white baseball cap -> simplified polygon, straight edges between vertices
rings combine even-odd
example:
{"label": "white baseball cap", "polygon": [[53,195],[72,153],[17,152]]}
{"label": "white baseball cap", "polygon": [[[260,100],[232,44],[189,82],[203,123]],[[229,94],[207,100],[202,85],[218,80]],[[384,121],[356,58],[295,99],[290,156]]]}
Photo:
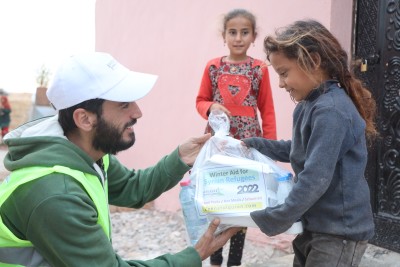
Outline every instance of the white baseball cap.
{"label": "white baseball cap", "polygon": [[153,88],[158,76],[150,74],[135,72],[131,71],[119,63],[109,54],[101,52],[95,52],[91,53],[71,56],[57,70],[53,79],[52,83],[47,91],[47,97],[55,109],[59,110],[67,108],[88,100],[99,98],[111,101],[120,102],[133,102],[145,96]]}

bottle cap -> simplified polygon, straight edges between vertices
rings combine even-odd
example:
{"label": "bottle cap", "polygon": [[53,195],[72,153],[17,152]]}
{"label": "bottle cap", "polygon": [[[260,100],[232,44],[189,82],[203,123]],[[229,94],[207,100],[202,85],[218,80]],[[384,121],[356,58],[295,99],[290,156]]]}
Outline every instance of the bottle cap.
{"label": "bottle cap", "polygon": [[180,182],[180,186],[183,186],[181,187],[185,186],[189,186],[191,182],[190,179],[185,179],[187,180],[183,180]]}
{"label": "bottle cap", "polygon": [[291,179],[292,175],[291,173],[288,173],[282,176],[277,178],[278,181],[287,181]]}

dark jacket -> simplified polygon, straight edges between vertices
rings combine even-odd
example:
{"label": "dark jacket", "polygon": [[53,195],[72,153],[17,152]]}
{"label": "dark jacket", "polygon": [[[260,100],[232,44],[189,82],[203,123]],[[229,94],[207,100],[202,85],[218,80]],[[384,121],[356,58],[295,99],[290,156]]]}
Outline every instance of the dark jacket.
{"label": "dark jacket", "polygon": [[354,240],[369,240],[374,234],[374,226],[368,185],[364,175],[367,159],[367,152],[365,134],[365,122],[359,114],[352,101],[342,88],[334,81],[329,81],[317,89],[312,91],[305,100],[297,104],[293,114],[293,136],[291,141],[276,141],[259,138],[250,138],[243,141],[248,145],[254,147],[262,153],[277,161],[290,162],[295,174],[295,184],[285,203],[281,205],[252,213],[253,220],[263,225],[261,230],[268,235],[274,235],[284,232],[300,217],[305,229],[314,232],[338,235]]}

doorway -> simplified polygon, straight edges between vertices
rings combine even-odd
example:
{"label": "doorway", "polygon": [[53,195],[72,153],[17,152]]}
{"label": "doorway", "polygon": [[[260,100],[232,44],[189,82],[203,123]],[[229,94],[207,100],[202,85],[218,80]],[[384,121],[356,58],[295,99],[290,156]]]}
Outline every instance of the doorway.
{"label": "doorway", "polygon": [[360,64],[355,73],[371,91],[377,102],[377,125],[380,135],[379,139],[369,148],[369,156],[366,175],[371,191],[371,200],[376,228],[376,235],[369,243],[395,251],[400,253],[400,0],[355,0],[354,58],[358,60]]}

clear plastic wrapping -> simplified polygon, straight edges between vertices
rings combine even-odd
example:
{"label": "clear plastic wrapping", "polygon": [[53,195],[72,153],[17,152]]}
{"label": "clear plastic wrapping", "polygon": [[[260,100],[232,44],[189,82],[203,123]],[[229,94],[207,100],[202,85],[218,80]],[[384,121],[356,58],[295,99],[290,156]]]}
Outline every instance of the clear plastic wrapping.
{"label": "clear plastic wrapping", "polygon": [[[195,199],[197,206],[197,211],[202,215],[206,216],[210,222],[214,217],[220,217],[222,226],[220,230],[233,226],[258,227],[250,217],[250,212],[278,205],[286,196],[292,185],[291,173],[277,165],[274,161],[252,148],[245,147],[241,141],[229,136],[229,119],[223,111],[212,111],[209,117],[209,123],[215,134],[204,145],[195,162],[190,175],[192,182],[196,187]],[[280,181],[285,181],[285,190],[278,190]],[[280,192],[286,193],[283,197]]]}

